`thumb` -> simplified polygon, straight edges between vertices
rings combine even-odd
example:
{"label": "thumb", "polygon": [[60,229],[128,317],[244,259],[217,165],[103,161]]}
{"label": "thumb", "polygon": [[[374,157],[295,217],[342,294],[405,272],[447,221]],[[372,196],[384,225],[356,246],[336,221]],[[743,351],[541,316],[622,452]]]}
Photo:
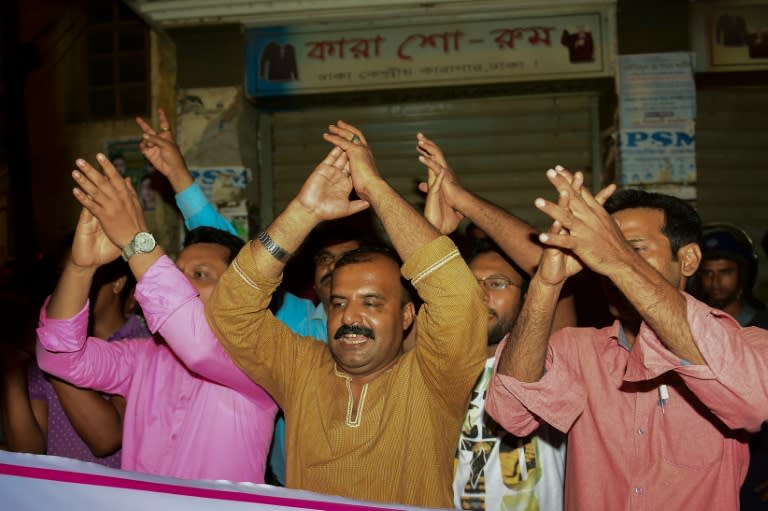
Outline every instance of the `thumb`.
{"label": "thumb", "polygon": [[79,219],[81,223],[86,223],[90,221],[94,218],[92,214],[87,208],[83,207],[81,210],[80,214]]}
{"label": "thumb", "polygon": [[349,214],[352,215],[363,211],[369,208],[370,206],[369,202],[365,200],[360,199],[354,200],[350,202],[349,208],[350,212]]}

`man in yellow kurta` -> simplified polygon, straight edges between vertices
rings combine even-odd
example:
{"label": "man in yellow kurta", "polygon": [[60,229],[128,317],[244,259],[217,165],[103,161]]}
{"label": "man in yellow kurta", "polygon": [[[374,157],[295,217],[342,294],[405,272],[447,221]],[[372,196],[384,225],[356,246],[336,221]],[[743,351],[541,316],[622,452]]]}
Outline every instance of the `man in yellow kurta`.
{"label": "man in yellow kurta", "polygon": [[[286,416],[287,486],[359,499],[433,507],[451,507],[454,449],[473,384],[484,365],[487,315],[479,286],[451,241],[441,235],[381,177],[361,131],[340,121],[323,138],[337,146],[306,180],[299,194],[263,233],[243,250],[220,281],[209,303],[209,321],[223,346],[238,366],[276,399]],[[374,208],[404,264],[401,271],[396,258],[378,250],[358,250],[347,253],[336,265],[331,282],[331,301],[328,313],[328,345],[295,335],[268,311],[269,298],[279,283],[287,258],[319,222],[353,214],[370,206]],[[417,290],[424,303],[418,313],[400,280],[400,271]],[[404,333],[411,326],[417,330],[416,348],[404,353],[402,348]],[[360,200],[349,200],[353,187]]]}

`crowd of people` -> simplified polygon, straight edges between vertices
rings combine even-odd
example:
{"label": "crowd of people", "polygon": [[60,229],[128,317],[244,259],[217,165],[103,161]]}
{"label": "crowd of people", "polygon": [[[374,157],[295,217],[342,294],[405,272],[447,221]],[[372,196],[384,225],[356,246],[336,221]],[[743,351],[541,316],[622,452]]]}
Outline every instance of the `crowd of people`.
{"label": "crowd of people", "polygon": [[[762,509],[768,499],[768,428],[768,313],[753,291],[757,276],[757,255],[749,237],[734,225],[703,225],[693,207],[674,197],[611,185],[593,195],[584,185],[584,175],[556,166],[545,173],[558,199],[531,198],[552,223],[543,233],[464,187],[438,143],[418,133],[415,162],[426,168],[424,211],[417,211],[380,175],[371,146],[359,128],[339,120],[322,135],[330,149],[283,212],[245,244],[194,182],[161,109],[158,129],[138,118],[144,157],[169,181],[189,232],[174,261],[149,233],[137,192],[104,155],[76,162],[74,197],[83,206],[55,287],[41,306],[37,324],[21,322],[9,332],[0,397],[5,449],[70,457],[134,471],[179,478],[267,483],[364,500],[417,506],[483,510]],[[282,278],[300,252],[312,252],[314,301],[285,290]],[[606,324],[593,322],[605,310]]]}

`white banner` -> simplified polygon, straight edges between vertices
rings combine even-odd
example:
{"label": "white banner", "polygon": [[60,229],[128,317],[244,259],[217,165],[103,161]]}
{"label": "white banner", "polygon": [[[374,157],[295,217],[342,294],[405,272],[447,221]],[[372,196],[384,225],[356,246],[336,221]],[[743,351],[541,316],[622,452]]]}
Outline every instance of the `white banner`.
{"label": "white banner", "polygon": [[302,509],[337,511],[365,511],[419,509],[413,507],[361,502],[309,492],[256,484],[206,481],[189,481],[111,469],[94,464],[63,458],[0,451],[0,493],[2,500],[1,509],[17,511],[38,511],[42,509],[61,511],[75,511],[108,509],[112,511],[170,511],[176,510],[195,511],[275,510]]}

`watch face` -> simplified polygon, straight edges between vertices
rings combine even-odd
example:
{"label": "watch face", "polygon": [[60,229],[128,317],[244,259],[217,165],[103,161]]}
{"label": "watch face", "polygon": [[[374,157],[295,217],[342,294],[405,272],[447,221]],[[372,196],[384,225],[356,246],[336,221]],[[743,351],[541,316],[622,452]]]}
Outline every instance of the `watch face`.
{"label": "watch face", "polygon": [[134,240],[135,251],[142,253],[146,253],[151,252],[155,248],[156,244],[154,237],[149,233],[143,232],[139,232],[136,236]]}

